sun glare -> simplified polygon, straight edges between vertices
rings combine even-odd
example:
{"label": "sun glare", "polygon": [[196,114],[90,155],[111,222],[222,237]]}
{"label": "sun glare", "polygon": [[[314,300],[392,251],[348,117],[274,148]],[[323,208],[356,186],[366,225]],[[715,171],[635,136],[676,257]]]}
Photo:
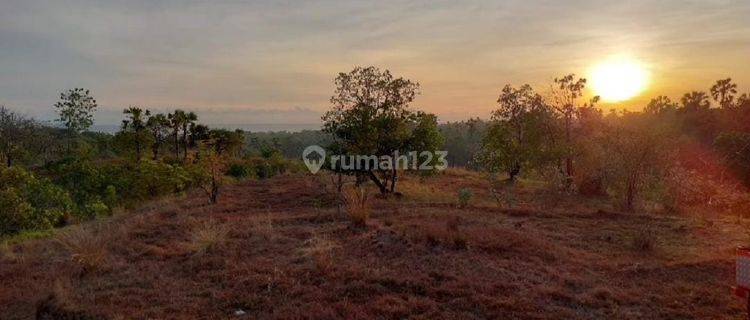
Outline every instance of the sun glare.
{"label": "sun glare", "polygon": [[600,64],[594,67],[590,75],[591,81],[591,85],[595,94],[600,96],[604,101],[611,102],[618,102],[626,100],[636,96],[644,90],[648,84],[649,76],[648,72],[644,66],[636,60],[630,59],[611,59]]}

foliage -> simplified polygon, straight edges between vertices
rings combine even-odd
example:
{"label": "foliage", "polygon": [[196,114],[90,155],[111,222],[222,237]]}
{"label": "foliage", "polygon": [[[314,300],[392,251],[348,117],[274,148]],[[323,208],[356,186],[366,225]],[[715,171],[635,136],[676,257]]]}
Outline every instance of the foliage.
{"label": "foliage", "polygon": [[196,185],[205,191],[209,199],[209,203],[213,204],[217,203],[221,188],[226,182],[224,176],[226,172],[228,164],[228,158],[215,152],[213,149],[206,149],[201,151],[197,163],[189,165],[189,169],[193,181]]}
{"label": "foliage", "polygon": [[145,160],[136,164],[121,160],[97,161],[68,159],[52,164],[46,170],[48,175],[52,177],[54,182],[70,192],[75,204],[74,213],[78,219],[89,219],[105,213],[109,213],[113,207],[121,205],[128,205],[159,196],[182,191],[191,185],[190,177],[183,168],[164,163]]}
{"label": "foliage", "polygon": [[[409,107],[419,92],[419,84],[403,78],[396,78],[387,70],[383,71],[374,67],[358,67],[347,73],[340,73],[335,80],[336,89],[331,99],[332,109],[323,116],[323,132],[331,134],[334,140],[329,148],[346,155],[393,156],[396,151],[405,154],[409,151],[423,151],[421,150],[407,150],[412,146],[426,145],[431,146],[437,143],[428,141],[416,141],[420,138],[427,139],[437,137],[433,134],[425,132],[420,136],[415,136],[414,128],[419,128],[420,117],[427,124],[431,119],[423,114],[415,114]],[[358,177],[371,179],[382,193],[394,192],[397,180],[397,170],[381,170],[377,173],[368,168],[359,168],[359,170],[352,170]]]}
{"label": "foliage", "polygon": [[70,213],[73,207],[71,199],[63,189],[50,183],[47,179],[37,177],[31,173],[19,167],[0,168],[0,218],[0,235],[16,233],[25,230],[45,230],[61,224],[65,216]]}
{"label": "foliage", "polygon": [[507,173],[510,180],[514,181],[523,168],[538,167],[549,161],[552,153],[549,135],[553,120],[552,111],[540,95],[535,93],[528,84],[516,89],[507,84],[503,89],[498,100],[499,108],[493,112],[490,126],[483,141],[482,152],[480,156],[482,165],[489,171],[503,171]]}
{"label": "foliage", "polygon": [[463,208],[467,207],[473,195],[472,191],[467,188],[463,188],[458,191],[458,206],[462,208]]}
{"label": "foliage", "polygon": [[38,147],[42,141],[46,143],[44,133],[39,124],[35,121],[6,109],[4,106],[0,106],[0,159],[8,168],[17,161],[28,160],[37,156],[41,153]]}
{"label": "foliage", "polygon": [[93,123],[93,114],[97,107],[97,102],[90,94],[89,90],[81,88],[74,88],[60,94],[60,101],[55,104],[59,117],[58,121],[62,123],[67,128],[69,132],[76,135],[89,129]]}

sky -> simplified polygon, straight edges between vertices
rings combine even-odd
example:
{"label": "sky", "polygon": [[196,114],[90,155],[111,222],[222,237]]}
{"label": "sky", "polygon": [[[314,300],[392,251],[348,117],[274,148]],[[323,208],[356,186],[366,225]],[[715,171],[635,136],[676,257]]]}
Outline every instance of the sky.
{"label": "sky", "polygon": [[335,76],[356,66],[373,65],[420,83],[421,94],[412,106],[438,115],[441,121],[455,121],[475,117],[488,118],[503,85],[532,84],[540,93],[548,90],[553,78],[572,72],[585,78],[595,64],[617,55],[640,60],[651,75],[648,88],[638,97],[615,104],[604,104],[604,108],[640,109],[652,96],[667,95],[677,100],[685,91],[707,90],[716,79],[732,77],[744,93],[750,91],[750,1],[672,1],[619,0],[571,1],[258,1],[68,1],[0,0],[0,105],[43,120],[55,119],[53,106],[61,91],[76,87],[87,87],[98,101],[97,124],[117,124],[122,120],[122,109],[132,104],[166,112],[177,107],[196,111],[203,122],[211,124],[300,124],[319,123],[321,114],[328,110]]}

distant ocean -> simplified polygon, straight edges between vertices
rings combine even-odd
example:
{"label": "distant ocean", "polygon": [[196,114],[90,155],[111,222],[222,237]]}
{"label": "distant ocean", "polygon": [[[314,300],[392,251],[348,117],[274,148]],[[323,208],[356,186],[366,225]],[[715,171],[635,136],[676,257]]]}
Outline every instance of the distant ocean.
{"label": "distant ocean", "polygon": [[[232,130],[241,129],[250,132],[276,132],[280,131],[297,132],[305,130],[318,130],[321,128],[320,124],[206,124],[212,128],[218,128]],[[115,133],[120,130],[120,125],[93,125],[90,131],[109,133]]]}

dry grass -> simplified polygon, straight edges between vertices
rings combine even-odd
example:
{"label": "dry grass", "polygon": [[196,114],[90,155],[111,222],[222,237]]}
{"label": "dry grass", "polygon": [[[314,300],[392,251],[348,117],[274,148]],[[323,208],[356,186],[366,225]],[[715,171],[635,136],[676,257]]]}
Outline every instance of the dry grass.
{"label": "dry grass", "polygon": [[354,187],[352,188],[347,188],[342,191],[342,196],[344,201],[346,212],[353,225],[360,227],[364,227],[369,219],[372,209],[369,200],[369,195],[365,187]]}
{"label": "dry grass", "polygon": [[325,273],[331,270],[333,266],[333,250],[341,246],[324,236],[315,236],[304,242],[304,247],[300,250],[304,256],[310,258],[315,264],[318,270]]}
{"label": "dry grass", "polygon": [[[582,198],[550,198],[555,210],[524,209],[502,210],[494,204],[484,177],[453,171],[424,180],[422,188],[439,190],[445,196],[441,203],[411,201],[409,192],[400,200],[371,197],[367,202],[370,215],[367,229],[353,229],[345,219],[318,219],[312,204],[316,198],[331,196],[322,188],[312,188],[298,177],[281,176],[261,181],[246,181],[227,186],[220,203],[208,207],[202,197],[187,197],[165,209],[155,208],[133,215],[115,217],[107,221],[123,230],[111,237],[107,228],[89,227],[71,230],[88,233],[99,242],[82,235],[68,238],[75,245],[59,246],[54,239],[34,239],[10,247],[23,260],[0,259],[0,319],[33,319],[37,302],[58,290],[68,310],[113,319],[235,319],[234,311],[243,310],[247,319],[708,319],[729,320],[744,317],[744,302],[730,295],[727,288],[734,282],[733,248],[749,240],[743,227],[720,219],[704,224],[683,217],[598,211],[599,202]],[[94,272],[82,277],[70,257],[92,256],[78,252],[95,251],[90,243],[103,243],[106,272]],[[631,239],[646,226],[654,231],[656,248],[645,255],[632,248]],[[462,187],[476,192],[469,208],[456,209],[455,196]],[[538,204],[540,193],[524,184],[518,194],[521,203]],[[57,279],[70,280],[63,290],[52,287]],[[201,252],[200,259],[193,259],[194,249]]]}
{"label": "dry grass", "polygon": [[227,240],[230,229],[225,225],[212,221],[201,223],[196,223],[196,226],[191,229],[191,240],[189,246],[195,255],[203,255],[209,252],[225,241]]}
{"label": "dry grass", "polygon": [[54,240],[68,253],[71,260],[82,268],[82,272],[85,273],[106,270],[108,266],[109,254],[109,248],[113,235],[112,230],[105,230],[94,226],[95,228],[88,229],[81,226],[74,226],[60,233]]}

